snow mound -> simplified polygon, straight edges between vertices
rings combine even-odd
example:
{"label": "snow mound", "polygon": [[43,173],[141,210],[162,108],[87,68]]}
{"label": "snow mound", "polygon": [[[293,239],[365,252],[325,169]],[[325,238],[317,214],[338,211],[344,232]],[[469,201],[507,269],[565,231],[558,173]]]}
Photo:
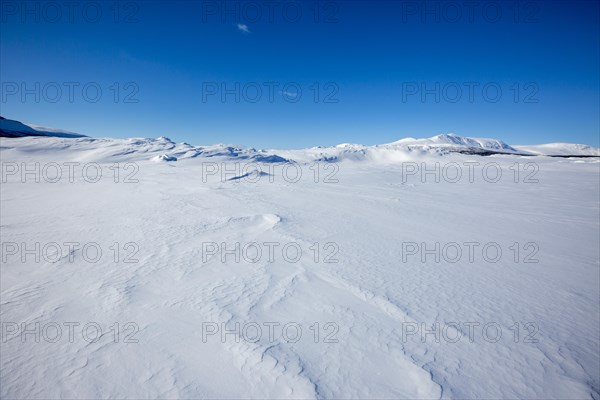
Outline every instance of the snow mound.
{"label": "snow mound", "polygon": [[162,154],[157,156],[153,159],[156,161],[163,162],[172,162],[177,161],[177,158],[166,154]]}
{"label": "snow mound", "polygon": [[245,179],[249,181],[256,181],[262,177],[265,176],[270,176],[272,175],[264,171],[260,171],[256,169],[253,170],[248,172],[241,175],[229,178],[228,181],[236,181],[240,180]]}

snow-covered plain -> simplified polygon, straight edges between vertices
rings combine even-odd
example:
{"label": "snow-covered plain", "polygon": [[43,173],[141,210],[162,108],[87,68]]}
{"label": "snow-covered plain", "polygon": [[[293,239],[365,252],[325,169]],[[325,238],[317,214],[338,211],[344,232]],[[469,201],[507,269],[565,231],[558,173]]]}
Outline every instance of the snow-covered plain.
{"label": "snow-covered plain", "polygon": [[[531,152],[494,141],[444,135],[429,139],[409,139],[382,146],[349,145],[288,151],[266,151],[225,146],[195,146],[159,139],[109,139],[34,137],[0,139],[2,167],[1,214],[2,251],[0,316],[2,323],[0,394],[2,398],[461,398],[600,398],[600,274],[600,164],[598,158],[557,158],[522,155]],[[455,151],[476,146],[505,153],[486,156]],[[61,165],[62,176],[56,180],[56,165]],[[237,244],[247,252],[231,252]],[[230,252],[217,250],[223,243]],[[103,253],[95,263],[97,248]]]}

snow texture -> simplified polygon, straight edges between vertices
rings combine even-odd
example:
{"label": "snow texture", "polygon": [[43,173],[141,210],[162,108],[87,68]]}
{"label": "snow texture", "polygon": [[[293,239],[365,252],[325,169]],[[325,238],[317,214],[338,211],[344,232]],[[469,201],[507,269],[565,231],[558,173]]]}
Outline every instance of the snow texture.
{"label": "snow texture", "polygon": [[[414,399],[459,398],[600,399],[599,312],[599,190],[600,164],[597,158],[530,157],[522,153],[563,154],[591,150],[569,145],[513,147],[498,140],[442,135],[429,139],[406,139],[380,146],[345,145],[298,150],[256,150],[224,145],[194,146],[167,139],[112,139],[40,137],[1,138],[0,153],[4,170],[0,195],[2,255],[0,290],[1,343],[0,390],[1,398],[409,398]],[[403,243],[425,243],[428,249],[449,243],[497,243],[504,253],[495,263],[482,259],[480,245],[471,263],[465,253],[457,263],[420,254],[407,257]],[[98,262],[90,262],[81,247],[52,258],[53,248],[46,246],[49,257],[13,255],[6,242],[33,249],[36,242],[43,248],[49,243],[98,243],[103,253]],[[205,252],[205,243],[245,244],[279,243],[271,263],[265,247],[257,262]],[[407,165],[430,168],[474,164],[474,182],[407,173]],[[72,183],[66,177],[51,183],[55,171],[49,167],[39,183],[7,167],[77,163]],[[82,165],[100,166],[103,174],[95,183],[82,180]],[[281,256],[284,243],[296,243],[303,251],[295,263]],[[481,179],[485,166],[495,163],[504,174],[496,183]],[[292,323],[301,326],[302,335],[295,343],[281,333],[284,325]],[[93,322],[103,330],[97,341],[85,340],[81,330]],[[252,337],[257,324],[263,335],[255,342],[235,333],[236,322]],[[533,250],[523,248],[527,243],[537,245],[536,262],[525,262]],[[299,169],[303,174],[298,180],[284,179],[286,167],[290,177]],[[206,174],[208,166],[216,166],[229,172]],[[62,337],[54,342],[55,323],[62,327]],[[72,341],[65,323],[77,323]],[[438,334],[421,335],[441,323]],[[222,326],[235,332],[222,337]],[[34,332],[23,335],[21,324]],[[515,183],[515,162],[521,174]],[[514,242],[521,249],[515,261]],[[274,337],[269,337],[268,324],[274,327]],[[114,243],[121,250],[115,260]],[[315,260],[314,243],[321,250]],[[534,171],[534,181],[524,179]],[[87,333],[94,338],[95,325]],[[115,162],[120,173],[115,181]],[[41,335],[34,333],[39,322]]]}

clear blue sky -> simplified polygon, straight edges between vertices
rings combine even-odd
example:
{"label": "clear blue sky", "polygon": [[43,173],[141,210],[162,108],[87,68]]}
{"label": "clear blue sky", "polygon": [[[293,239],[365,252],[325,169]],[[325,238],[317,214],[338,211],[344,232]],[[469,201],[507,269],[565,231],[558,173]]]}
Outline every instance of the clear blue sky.
{"label": "clear blue sky", "polygon": [[[497,137],[513,145],[561,141],[599,145],[600,10],[597,1],[500,1],[468,2],[360,1],[265,1],[200,1],[78,2],[70,9],[64,2],[2,1],[0,67],[2,85],[1,116],[101,137],[163,136],[195,144],[227,143],[266,148],[293,148],[349,142],[372,144],[391,142],[403,137],[426,137],[449,132],[467,136]],[[239,103],[234,93],[222,93],[222,85],[233,92],[239,84]],[[102,89],[102,96],[94,103],[97,88]]]}

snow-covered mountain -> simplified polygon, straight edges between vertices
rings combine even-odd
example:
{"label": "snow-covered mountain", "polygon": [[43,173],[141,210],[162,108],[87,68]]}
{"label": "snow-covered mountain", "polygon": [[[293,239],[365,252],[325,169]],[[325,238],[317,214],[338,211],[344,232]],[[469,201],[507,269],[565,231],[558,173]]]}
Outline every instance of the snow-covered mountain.
{"label": "snow-covered mountain", "polygon": [[531,153],[538,155],[559,156],[591,156],[600,157],[600,148],[595,148],[587,145],[566,143],[548,143],[550,144],[530,145],[525,145],[513,146],[518,150]]}
{"label": "snow-covered mountain", "polygon": [[65,143],[50,139],[45,142],[12,142],[24,151],[34,143],[35,147],[44,146],[66,146],[71,150],[71,154],[78,154],[82,159],[98,161],[150,160],[170,162],[190,159],[219,157],[268,163],[321,161],[328,162],[350,160],[388,163],[410,159],[420,155],[441,156],[455,153],[471,155],[519,155],[530,156],[543,155],[567,157],[572,156],[600,156],[600,149],[578,144],[549,144],[529,146],[511,146],[499,139],[465,137],[450,133],[422,139],[405,138],[391,143],[371,146],[346,143],[328,147],[320,146],[307,149],[289,150],[260,150],[222,144],[203,146],[196,146],[186,143],[176,143],[167,137],[118,139],[106,138],[92,138],[66,131],[24,124],[20,122],[1,118],[0,123],[0,136],[9,137],[21,137],[32,136],[70,138]]}
{"label": "snow-covered mountain", "polygon": [[295,159],[311,158],[318,161],[367,160],[374,162],[390,162],[406,160],[421,155],[441,156],[455,153],[485,156],[499,154],[534,155],[529,152],[518,150],[499,140],[495,139],[462,137],[454,134],[443,134],[428,138],[420,139],[406,138],[387,144],[368,146],[357,144],[344,144],[328,147],[316,147],[304,150],[295,150],[285,154],[290,158]]}
{"label": "snow-covered mountain", "polygon": [[519,151],[498,139],[482,138],[472,138],[459,136],[452,133],[438,135],[431,138],[423,139],[405,138],[385,146],[401,146],[416,149],[440,149],[451,152],[466,152],[470,151],[476,154],[499,153],[508,153],[510,154],[519,153]]}

